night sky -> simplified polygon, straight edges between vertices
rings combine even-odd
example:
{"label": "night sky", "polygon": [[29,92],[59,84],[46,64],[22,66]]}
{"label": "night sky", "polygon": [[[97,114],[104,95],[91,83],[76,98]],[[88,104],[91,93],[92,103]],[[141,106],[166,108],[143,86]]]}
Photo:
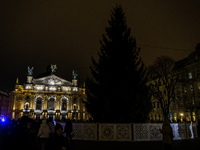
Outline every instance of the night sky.
{"label": "night sky", "polygon": [[57,70],[56,75],[69,81],[72,79],[72,69],[78,72],[79,85],[81,85],[90,73],[89,67],[91,63],[91,56],[97,57],[97,53],[100,48],[99,40],[100,41],[110,18],[111,11],[117,4],[121,4],[127,20],[127,24],[131,29],[131,33],[136,39],[138,46],[142,48],[140,55],[147,66],[151,64],[157,56],[167,55],[177,60],[187,57],[191,52],[195,50],[196,44],[200,42],[200,0],[168,0],[166,1],[160,0],[71,0],[0,0],[0,53],[0,90],[13,90],[17,76],[21,85],[26,81],[27,67],[34,67],[34,77],[45,72],[48,64],[57,64]]}

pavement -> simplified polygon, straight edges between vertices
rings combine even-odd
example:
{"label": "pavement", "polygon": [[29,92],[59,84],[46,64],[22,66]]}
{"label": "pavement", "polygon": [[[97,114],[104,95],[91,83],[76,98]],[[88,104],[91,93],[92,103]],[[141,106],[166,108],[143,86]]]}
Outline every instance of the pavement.
{"label": "pavement", "polygon": [[[132,142],[125,142],[119,141],[121,142],[113,141],[95,141],[77,140],[73,140],[71,146],[70,150],[114,150],[152,150],[150,149],[157,150],[163,150],[163,143],[160,141],[150,141]],[[181,150],[188,149],[195,150],[200,149],[200,138],[194,138],[196,139],[186,140],[177,140],[173,141],[172,148],[172,150]],[[1,139],[0,141],[0,146],[1,144]]]}
{"label": "pavement", "polygon": [[[72,145],[71,150],[78,150],[82,149],[91,150],[113,150],[111,149],[118,150],[147,150],[151,149],[156,150],[162,150],[163,148],[163,143],[160,141],[156,141],[130,142],[125,142],[107,141],[86,141],[74,140]],[[200,149],[200,138],[194,138],[196,139],[186,140],[177,140],[173,141],[172,148],[173,150],[177,150],[190,149],[195,150]]]}

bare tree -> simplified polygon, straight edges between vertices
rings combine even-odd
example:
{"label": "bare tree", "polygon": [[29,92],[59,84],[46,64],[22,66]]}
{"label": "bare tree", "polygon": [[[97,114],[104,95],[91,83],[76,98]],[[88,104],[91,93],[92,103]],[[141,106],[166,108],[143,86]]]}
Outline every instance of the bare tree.
{"label": "bare tree", "polygon": [[153,65],[149,66],[149,78],[150,90],[153,97],[158,100],[158,101],[161,105],[161,108],[163,113],[164,119],[168,118],[169,120],[169,114],[170,104],[176,99],[175,92],[176,84],[177,86],[179,76],[177,74],[174,70],[175,64],[175,59],[174,61],[171,57],[165,56],[159,56],[161,57],[157,57]]}

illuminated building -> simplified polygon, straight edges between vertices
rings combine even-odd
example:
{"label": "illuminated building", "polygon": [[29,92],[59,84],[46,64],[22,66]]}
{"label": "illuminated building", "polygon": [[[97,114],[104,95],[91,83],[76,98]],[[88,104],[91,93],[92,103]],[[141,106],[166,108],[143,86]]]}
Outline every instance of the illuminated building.
{"label": "illuminated building", "polygon": [[182,121],[200,121],[200,72],[200,44],[197,44],[195,51],[193,52],[187,57],[177,62],[175,68],[178,73],[180,77],[180,81],[178,85],[177,84],[176,93],[178,100],[179,98],[179,103],[175,103],[177,107],[173,107],[179,111],[174,111],[172,118],[178,118]]}
{"label": "illuminated building", "polygon": [[[200,44],[198,44],[195,51],[193,52],[187,57],[181,60],[176,62],[175,66],[175,70],[179,76],[180,78],[175,90],[176,97],[176,101],[172,102],[170,106],[170,117],[171,121],[176,122],[183,122],[200,121]],[[152,97],[153,110],[150,114],[150,120],[152,120],[156,122],[158,121],[162,121],[163,119],[161,105],[157,100]],[[165,84],[160,86],[161,90],[163,87],[163,94],[165,94],[164,89]]]}
{"label": "illuminated building", "polygon": [[84,105],[84,101],[86,101],[85,88],[79,88],[78,83],[77,76],[78,74],[73,71],[73,76],[72,83],[55,75],[56,65],[51,65],[51,73],[45,76],[37,78],[33,78],[33,68],[28,68],[27,82],[23,85],[20,85],[17,78],[15,90],[11,92],[12,108],[12,119],[17,119],[23,116],[28,116],[35,119],[38,118],[42,119],[45,118],[52,118],[55,120],[62,120],[68,118],[74,120],[88,120],[88,114]]}

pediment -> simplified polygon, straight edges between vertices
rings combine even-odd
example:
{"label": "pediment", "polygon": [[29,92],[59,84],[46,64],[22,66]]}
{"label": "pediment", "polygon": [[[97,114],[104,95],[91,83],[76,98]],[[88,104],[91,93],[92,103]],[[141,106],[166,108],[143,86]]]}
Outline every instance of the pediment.
{"label": "pediment", "polygon": [[48,75],[50,76],[46,76],[41,78],[33,79],[33,84],[44,85],[49,85],[64,86],[72,86],[72,83],[55,75]]}

